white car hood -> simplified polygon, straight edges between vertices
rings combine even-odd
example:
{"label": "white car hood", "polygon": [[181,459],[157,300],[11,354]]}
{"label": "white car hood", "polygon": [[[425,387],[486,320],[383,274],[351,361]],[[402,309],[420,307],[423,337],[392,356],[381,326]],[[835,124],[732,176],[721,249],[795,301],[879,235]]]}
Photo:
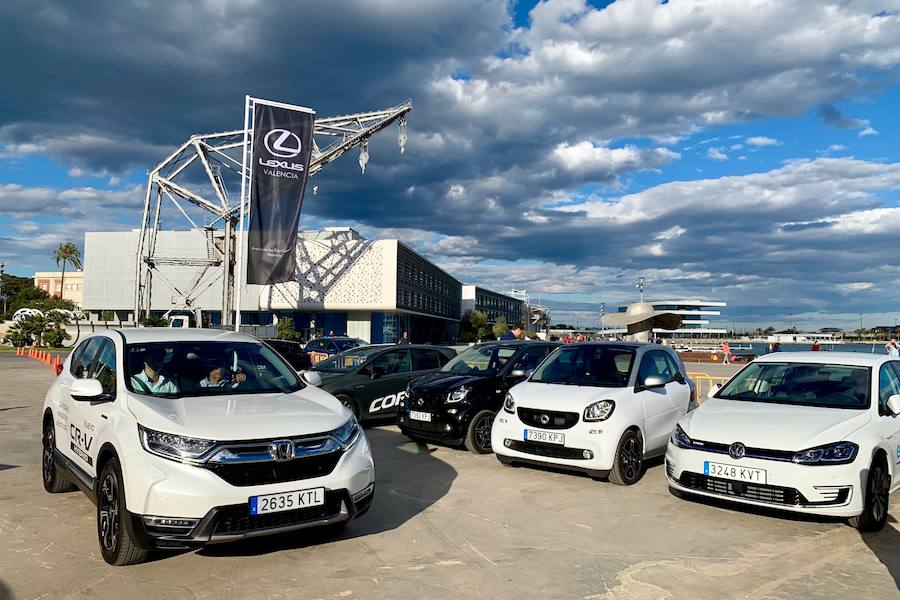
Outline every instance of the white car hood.
{"label": "white car hood", "polygon": [[633,388],[629,387],[608,388],[598,387],[524,382],[512,387],[511,393],[518,407],[582,413],[588,405],[599,400],[610,399],[617,400],[621,397],[633,397]]}
{"label": "white car hood", "polygon": [[689,437],[702,441],[729,444],[738,441],[749,447],[767,449],[795,451],[844,440],[853,432],[870,421],[869,410],[852,410],[816,407],[803,407],[770,403],[727,400],[712,398],[703,402],[699,408],[691,412],[681,425]]}
{"label": "white car hood", "polygon": [[312,385],[293,393],[242,394],[177,398],[173,399],[128,394],[128,406],[140,424],[149,428],[175,434],[221,441],[263,439],[281,437],[290,437],[331,431],[343,425],[350,417],[349,411],[331,395]]}

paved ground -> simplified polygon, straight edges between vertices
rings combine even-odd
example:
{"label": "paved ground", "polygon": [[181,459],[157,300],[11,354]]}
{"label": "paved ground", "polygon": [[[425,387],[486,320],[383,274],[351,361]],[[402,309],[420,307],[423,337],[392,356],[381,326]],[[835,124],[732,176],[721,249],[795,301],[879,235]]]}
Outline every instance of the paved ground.
{"label": "paved ground", "polygon": [[[309,533],[211,547],[199,552],[163,557],[145,565],[112,569],[99,558],[92,505],[81,493],[46,495],[40,483],[39,414],[50,373],[43,365],[5,353],[0,356],[0,473],[0,599],[61,598],[298,598],[302,599],[511,598],[619,599],[624,598],[900,598],[900,525],[895,518],[883,533],[862,535],[842,523],[792,519],[679,500],[668,494],[661,465],[654,464],[640,483],[630,489],[562,473],[500,466],[493,456],[477,456],[445,447],[416,447],[390,426],[368,430],[376,455],[379,491],[372,511],[338,537]],[[894,515],[899,516],[900,495],[894,495]]]}

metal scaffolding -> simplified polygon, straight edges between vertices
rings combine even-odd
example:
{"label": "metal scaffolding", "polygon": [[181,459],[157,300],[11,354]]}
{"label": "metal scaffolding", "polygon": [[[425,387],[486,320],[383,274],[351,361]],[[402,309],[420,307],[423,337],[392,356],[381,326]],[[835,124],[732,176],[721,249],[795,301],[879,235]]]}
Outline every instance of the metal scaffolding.
{"label": "metal scaffolding", "polygon": [[[245,131],[241,129],[218,133],[194,135],[149,172],[137,251],[135,302],[135,324],[151,310],[152,285],[158,280],[172,291],[174,300],[170,310],[182,309],[193,310],[195,300],[218,280],[224,281],[221,304],[223,325],[232,325],[237,227],[241,212],[240,183],[249,174],[242,171],[242,153],[250,150],[244,145]],[[359,164],[364,174],[368,158],[368,138],[396,121],[399,125],[398,143],[402,154],[406,149],[406,114],[413,108],[410,100],[399,105],[382,110],[326,118],[315,121],[312,155],[308,171],[309,178],[354,147],[360,146]],[[164,208],[171,211],[170,202],[177,211],[175,215],[186,220],[190,227],[205,239],[206,256],[177,256],[160,253],[157,243]],[[194,273],[188,285],[176,285],[159,268],[163,266],[192,269]],[[319,187],[311,180],[314,195]],[[247,139],[252,138],[252,131],[248,131]]]}

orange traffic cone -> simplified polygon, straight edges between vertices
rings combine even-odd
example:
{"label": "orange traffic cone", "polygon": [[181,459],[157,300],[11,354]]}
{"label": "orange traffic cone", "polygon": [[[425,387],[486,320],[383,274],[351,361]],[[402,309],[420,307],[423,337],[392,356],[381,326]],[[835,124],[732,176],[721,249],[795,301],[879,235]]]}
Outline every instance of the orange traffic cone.
{"label": "orange traffic cone", "polygon": [[21,356],[21,347],[17,347],[16,352],[16,356]]}
{"label": "orange traffic cone", "polygon": [[28,356],[29,358],[33,357],[33,353],[34,349],[33,347],[30,347],[28,352]]}
{"label": "orange traffic cone", "polygon": [[46,364],[51,365],[52,363],[52,359],[51,352],[49,351],[46,352],[45,362]]}

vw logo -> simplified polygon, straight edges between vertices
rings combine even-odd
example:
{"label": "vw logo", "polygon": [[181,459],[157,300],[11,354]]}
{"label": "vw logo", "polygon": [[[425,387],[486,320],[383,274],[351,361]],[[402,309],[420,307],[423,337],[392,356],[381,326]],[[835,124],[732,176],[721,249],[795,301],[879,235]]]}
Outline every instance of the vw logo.
{"label": "vw logo", "polygon": [[274,460],[278,462],[285,462],[294,458],[294,443],[290,440],[276,440],[269,444],[269,453]]}
{"label": "vw logo", "polygon": [[744,457],[746,450],[745,446],[741,442],[736,442],[731,444],[728,451],[730,457],[734,459],[739,459]]}
{"label": "vw logo", "polygon": [[263,141],[267,151],[274,156],[280,158],[292,158],[297,156],[301,152],[302,146],[300,139],[296,134],[284,129],[273,129],[266,134]]}
{"label": "vw logo", "polygon": [[541,414],[538,416],[538,420],[541,425],[547,425],[550,421],[550,417],[546,414]]}

